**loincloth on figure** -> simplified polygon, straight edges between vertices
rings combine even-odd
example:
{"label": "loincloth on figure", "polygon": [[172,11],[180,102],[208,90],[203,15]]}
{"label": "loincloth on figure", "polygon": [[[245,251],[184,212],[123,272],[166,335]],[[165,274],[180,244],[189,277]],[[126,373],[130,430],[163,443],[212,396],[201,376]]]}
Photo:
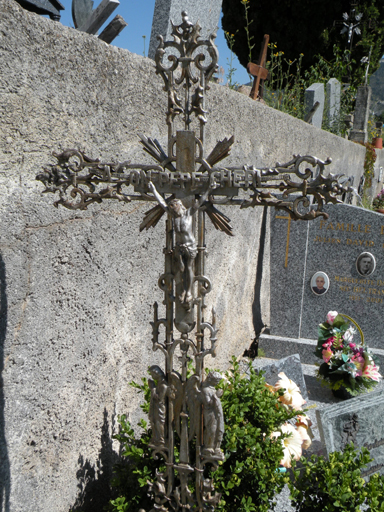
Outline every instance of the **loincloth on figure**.
{"label": "loincloth on figure", "polygon": [[197,255],[197,248],[195,244],[183,244],[177,243],[175,247],[175,251],[177,255],[177,252],[181,257],[184,256],[188,258],[189,259],[195,259]]}

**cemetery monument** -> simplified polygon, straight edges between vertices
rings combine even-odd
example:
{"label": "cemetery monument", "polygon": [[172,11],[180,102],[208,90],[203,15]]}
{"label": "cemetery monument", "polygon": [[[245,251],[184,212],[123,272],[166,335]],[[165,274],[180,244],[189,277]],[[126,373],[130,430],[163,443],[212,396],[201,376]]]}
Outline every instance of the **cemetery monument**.
{"label": "cemetery monument", "polygon": [[[210,80],[217,67],[218,55],[213,36],[205,40],[200,38],[200,25],[191,23],[184,11],[181,25],[172,25],[172,41],[165,42],[161,36],[155,59],[157,73],[162,77],[168,98],[166,117],[168,128],[168,146],[164,149],[158,141],[140,134],[142,147],[155,161],[152,165],[94,160],[77,150],[67,150],[55,155],[58,164],[46,166],[36,178],[45,184],[44,192],[59,193],[55,206],[84,210],[90,205],[110,198],[125,203],[132,201],[145,201],[155,205],[145,214],[139,230],[154,228],[166,212],[164,260],[164,272],[157,281],[164,294],[165,315],[159,314],[159,306],[155,302],[152,329],[153,350],[159,350],[164,356],[164,369],[157,365],[150,367],[150,382],[151,396],[149,416],[152,429],[151,447],[154,455],[162,457],[167,469],[159,475],[150,489],[155,503],[152,511],[180,510],[192,507],[196,510],[213,510],[220,497],[214,490],[208,470],[216,467],[224,456],[220,446],[224,429],[224,420],[218,392],[214,389],[222,377],[214,371],[205,376],[204,359],[209,355],[215,357],[217,348],[216,312],[212,309],[211,320],[207,320],[205,298],[213,285],[205,273],[206,242],[205,237],[205,220],[207,215],[217,229],[228,235],[233,235],[229,219],[215,206],[224,205],[241,207],[272,206],[287,213],[290,219],[312,220],[318,217],[329,218],[323,210],[324,204],[341,202],[336,196],[349,191],[338,182],[339,175],[324,175],[325,166],[331,163],[330,159],[323,161],[311,156],[295,156],[287,163],[260,169],[246,163],[233,168],[216,165],[228,156],[234,138],[222,139],[208,154],[204,145],[207,110],[205,102]],[[192,354],[195,374],[188,377],[187,368]],[[192,479],[196,490],[192,493],[188,484]],[[179,453],[179,461],[174,460],[176,443]],[[191,452],[191,442],[195,439],[195,453]]]}

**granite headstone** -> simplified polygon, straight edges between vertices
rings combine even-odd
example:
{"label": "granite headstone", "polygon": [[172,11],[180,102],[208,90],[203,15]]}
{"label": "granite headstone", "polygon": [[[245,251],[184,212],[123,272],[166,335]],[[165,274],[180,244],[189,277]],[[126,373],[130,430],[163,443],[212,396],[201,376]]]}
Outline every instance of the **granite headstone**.
{"label": "granite headstone", "polygon": [[370,86],[359,86],[357,90],[356,99],[354,118],[354,122],[352,130],[351,129],[350,139],[356,142],[360,142],[365,143],[368,141],[368,132],[367,130],[370,107],[371,97],[372,91]]}
{"label": "granite headstone", "polygon": [[181,3],[177,0],[156,0],[154,10],[151,34],[148,53],[148,57],[154,59],[159,42],[156,36],[162,35],[165,40],[171,40],[171,21],[177,25],[181,24],[181,11],[187,11],[189,20],[194,23],[198,22],[202,28],[201,35],[203,39],[215,32],[219,24],[222,2],[222,0],[185,0]]}
{"label": "granite headstone", "polygon": [[[370,348],[384,349],[382,322],[384,315],[384,215],[369,210],[344,204],[342,205],[327,205],[323,210],[329,214],[329,220],[319,218],[309,223],[299,221],[295,223],[287,219],[288,215],[277,212],[271,215],[271,335],[316,340],[318,324],[323,321],[328,311],[334,310],[352,317],[361,327],[367,343]],[[324,293],[315,293],[313,289],[316,285],[316,276],[326,274],[328,285]],[[361,256],[366,252],[369,256]]]}
{"label": "granite headstone", "polygon": [[319,102],[319,105],[316,110],[314,114],[308,122],[314,126],[321,128],[322,124],[323,116],[325,95],[324,92],[324,84],[320,83],[315,83],[305,90],[305,117],[309,113],[316,103]]}
{"label": "granite headstone", "polygon": [[374,460],[368,465],[366,470],[362,474],[363,477],[368,477],[374,473],[384,474],[384,423],[382,420],[384,413],[384,396],[382,390],[378,390],[335,404],[331,405],[316,411],[317,422],[322,442],[328,454],[334,451],[342,451],[348,443],[353,442],[356,448],[366,447],[370,452],[371,456]]}
{"label": "granite headstone", "polygon": [[340,113],[341,89],[341,85],[339,81],[335,78],[331,78],[328,82],[326,86],[326,113],[329,125],[331,127],[336,124]]}

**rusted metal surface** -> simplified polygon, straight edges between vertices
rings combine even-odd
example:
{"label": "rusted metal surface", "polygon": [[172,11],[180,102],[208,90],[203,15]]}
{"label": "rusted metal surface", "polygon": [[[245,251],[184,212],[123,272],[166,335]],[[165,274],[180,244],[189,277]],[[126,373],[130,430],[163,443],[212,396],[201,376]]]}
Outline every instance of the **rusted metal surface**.
{"label": "rusted metal surface", "polygon": [[250,96],[254,100],[263,98],[264,86],[264,81],[269,78],[269,71],[265,68],[269,41],[269,35],[265,33],[258,61],[256,64],[252,63],[248,63],[247,68],[248,73],[255,77],[253,85]]}

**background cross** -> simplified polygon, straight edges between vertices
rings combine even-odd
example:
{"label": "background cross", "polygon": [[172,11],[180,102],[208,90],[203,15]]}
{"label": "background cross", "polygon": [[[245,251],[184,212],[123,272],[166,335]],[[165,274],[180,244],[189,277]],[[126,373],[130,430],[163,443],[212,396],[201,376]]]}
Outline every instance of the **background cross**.
{"label": "background cross", "polygon": [[248,63],[247,68],[248,73],[254,76],[253,86],[251,91],[250,96],[254,100],[263,98],[264,86],[264,81],[269,78],[269,71],[265,68],[269,41],[269,36],[267,33],[264,37],[259,57],[257,63]]}

